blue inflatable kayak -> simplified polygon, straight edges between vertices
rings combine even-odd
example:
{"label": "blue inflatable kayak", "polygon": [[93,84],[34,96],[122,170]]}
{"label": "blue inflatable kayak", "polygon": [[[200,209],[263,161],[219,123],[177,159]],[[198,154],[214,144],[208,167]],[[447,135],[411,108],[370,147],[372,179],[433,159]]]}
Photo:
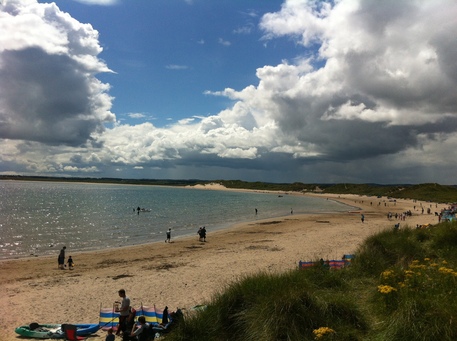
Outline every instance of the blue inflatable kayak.
{"label": "blue inflatable kayak", "polygon": [[[31,338],[50,339],[55,339],[64,338],[64,333],[62,330],[62,324],[44,324],[32,323],[28,325],[21,326],[15,329],[15,331],[19,335]],[[77,335],[84,336],[92,334],[97,332],[100,328],[99,324],[74,324],[77,328]]]}

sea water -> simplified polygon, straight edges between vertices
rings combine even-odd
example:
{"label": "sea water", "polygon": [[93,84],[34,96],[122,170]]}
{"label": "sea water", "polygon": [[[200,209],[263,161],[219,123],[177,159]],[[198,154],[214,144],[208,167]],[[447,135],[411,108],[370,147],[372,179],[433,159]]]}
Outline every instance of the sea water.
{"label": "sea water", "polygon": [[[64,244],[68,251],[86,251],[164,241],[167,229],[172,228],[172,239],[192,235],[197,236],[197,231],[200,226],[206,226],[207,232],[224,228],[237,223],[282,216],[298,214],[347,211],[349,206],[322,198],[270,193],[223,191],[188,188],[135,185],[52,182],[0,181],[0,259],[5,259],[56,254]],[[146,209],[138,214],[137,207]]]}

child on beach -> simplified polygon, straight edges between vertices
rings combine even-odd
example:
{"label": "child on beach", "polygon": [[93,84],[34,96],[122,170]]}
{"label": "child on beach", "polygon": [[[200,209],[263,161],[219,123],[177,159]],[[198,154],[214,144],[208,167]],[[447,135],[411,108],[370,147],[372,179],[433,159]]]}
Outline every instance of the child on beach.
{"label": "child on beach", "polygon": [[107,337],[106,335],[105,341],[114,341],[115,339],[115,335],[113,333],[113,329],[111,328],[109,328],[107,332]]}
{"label": "child on beach", "polygon": [[67,263],[68,263],[68,268],[71,270],[73,270],[74,264],[72,257],[73,256],[69,256]]}

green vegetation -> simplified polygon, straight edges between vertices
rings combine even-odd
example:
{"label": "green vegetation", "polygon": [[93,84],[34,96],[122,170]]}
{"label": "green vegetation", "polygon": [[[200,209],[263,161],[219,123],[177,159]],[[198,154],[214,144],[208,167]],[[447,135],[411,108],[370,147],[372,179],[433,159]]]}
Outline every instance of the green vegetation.
{"label": "green vegetation", "polygon": [[78,177],[55,177],[33,176],[5,175],[0,175],[0,180],[9,180],[32,181],[62,182],[99,183],[121,184],[140,185],[148,185],[171,186],[192,186],[197,184],[206,183],[205,181],[197,180],[183,180],[161,179],[133,179],[111,178],[100,178]]}
{"label": "green vegetation", "polygon": [[457,223],[443,223],[434,227],[425,229],[406,229],[382,232],[367,239],[357,252],[351,265],[341,270],[329,270],[318,266],[304,270],[296,270],[281,274],[261,273],[246,277],[222,290],[207,305],[206,310],[189,312],[175,330],[165,337],[166,341],[229,340],[370,340],[374,341],[395,340],[457,340]]}
{"label": "green vegetation", "polygon": [[385,196],[395,198],[412,199],[437,202],[453,202],[457,201],[457,187],[440,185],[435,183],[428,184],[408,185],[386,185],[364,184],[338,184],[325,187],[324,193],[347,194],[354,194],[372,196]]}
{"label": "green vegetation", "polygon": [[437,202],[457,202],[457,187],[440,185],[435,183],[429,184],[407,185],[388,185],[366,184],[305,184],[297,182],[290,184],[277,184],[258,182],[251,182],[219,180],[214,182],[221,184],[228,188],[235,188],[257,190],[291,191],[300,192],[313,192],[335,194],[351,194],[369,196],[384,196],[394,198],[412,199]]}

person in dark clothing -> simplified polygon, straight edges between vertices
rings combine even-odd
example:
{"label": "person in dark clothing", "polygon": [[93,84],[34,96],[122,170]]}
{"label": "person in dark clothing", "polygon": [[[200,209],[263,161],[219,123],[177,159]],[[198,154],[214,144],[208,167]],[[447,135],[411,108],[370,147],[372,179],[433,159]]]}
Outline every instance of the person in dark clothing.
{"label": "person in dark clothing", "polygon": [[139,324],[139,326],[135,325],[134,328],[130,334],[131,339],[136,340],[142,341],[144,340],[148,340],[148,337],[149,325],[146,321],[144,316],[139,316],[138,320]]}
{"label": "person in dark clothing", "polygon": [[201,237],[204,242],[206,242],[206,228],[204,225],[201,231]]}
{"label": "person in dark clothing", "polygon": [[123,332],[123,336],[122,340],[124,341],[128,341],[133,340],[135,339],[131,337],[130,332],[133,330],[135,323],[136,310],[132,307],[130,307],[130,312],[125,322],[125,331]]}
{"label": "person in dark clothing", "polygon": [[63,247],[60,252],[58,258],[58,268],[60,269],[64,269],[65,259],[65,252],[66,246],[63,246]]}
{"label": "person in dark clothing", "polygon": [[72,257],[73,256],[69,256],[68,261],[67,260],[69,270],[73,270],[74,264]]}
{"label": "person in dark clothing", "polygon": [[167,325],[169,321],[168,316],[168,306],[166,306],[163,311],[163,315],[161,325],[165,326]]}

